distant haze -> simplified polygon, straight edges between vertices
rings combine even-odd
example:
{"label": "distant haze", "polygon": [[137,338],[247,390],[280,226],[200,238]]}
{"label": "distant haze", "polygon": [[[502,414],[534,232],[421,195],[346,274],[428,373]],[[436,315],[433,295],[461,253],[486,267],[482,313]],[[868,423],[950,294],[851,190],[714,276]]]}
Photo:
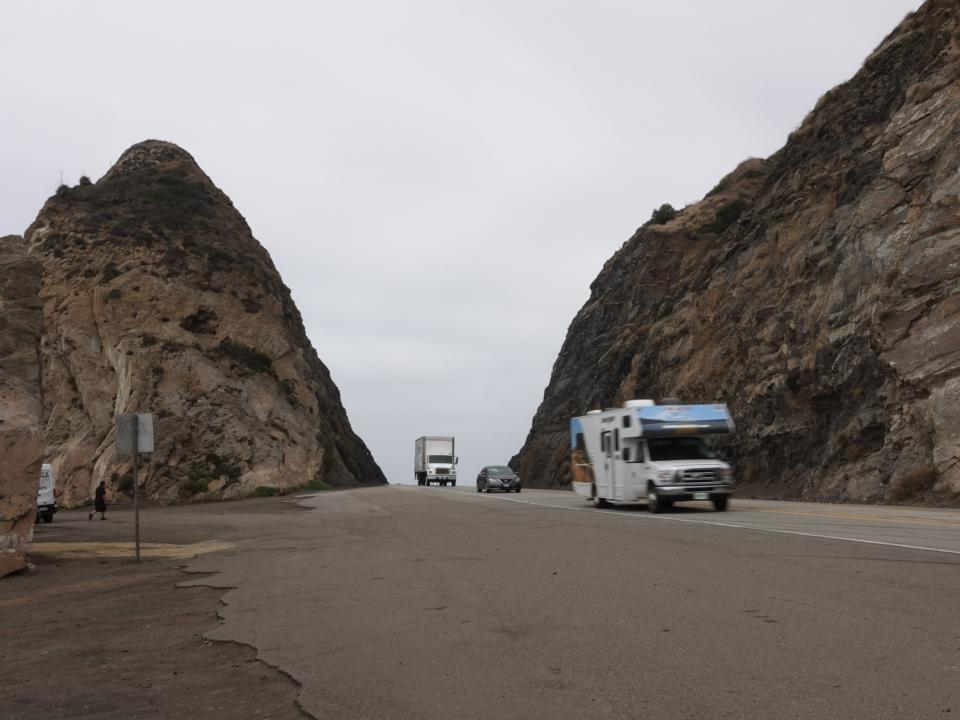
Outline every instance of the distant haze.
{"label": "distant haze", "polygon": [[135,141],[157,137],[181,144],[230,197],[271,254],[304,317],[308,333],[340,389],[349,417],[392,482],[412,482],[413,439],[422,434],[457,435],[461,476],[471,482],[480,465],[505,463],[523,442],[566,330],[605,260],[665,201],[680,206],[698,199],[743,158],[775,152],[824,92],[853,75],[871,51],[918,2],[914,0],[775,0],[642,2],[298,2],[38,2],[0,4],[0,108],[0,235],[23,232],[61,180],[74,185],[82,173],[96,179]]}

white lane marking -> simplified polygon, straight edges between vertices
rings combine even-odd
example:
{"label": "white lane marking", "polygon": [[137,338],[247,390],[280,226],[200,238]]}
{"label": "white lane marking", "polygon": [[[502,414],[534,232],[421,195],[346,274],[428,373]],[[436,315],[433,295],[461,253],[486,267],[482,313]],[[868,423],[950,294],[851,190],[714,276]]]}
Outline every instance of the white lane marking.
{"label": "white lane marking", "polygon": [[[639,514],[628,515],[615,510],[604,510],[593,508],[578,508],[507,497],[492,496],[488,494],[483,499],[511,502],[546,508],[579,512],[589,512],[593,514],[607,514],[626,519],[659,520],[699,525],[705,525],[771,533],[883,546],[955,555],[960,555],[960,550],[911,545],[882,541],[836,536],[784,529],[762,528],[728,522],[698,520],[667,515]],[[473,498],[473,495],[463,492],[456,495]]]}

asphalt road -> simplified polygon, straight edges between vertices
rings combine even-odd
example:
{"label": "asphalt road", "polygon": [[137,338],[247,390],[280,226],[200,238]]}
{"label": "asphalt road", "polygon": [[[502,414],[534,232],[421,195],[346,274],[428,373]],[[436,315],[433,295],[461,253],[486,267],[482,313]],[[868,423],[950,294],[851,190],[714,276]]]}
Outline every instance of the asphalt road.
{"label": "asphalt road", "polygon": [[233,550],[205,555],[191,564],[191,570],[217,573],[191,582],[228,588],[221,624],[209,637],[243,642],[301,684],[299,703],[317,718],[942,718],[960,715],[960,512],[737,500],[732,511],[717,514],[694,502],[668,515],[652,516],[642,506],[598,512],[570,493],[528,490],[519,495],[480,495],[467,488],[394,487],[323,493],[304,500],[311,512],[250,518],[239,526],[230,513],[190,515],[198,522],[231,522]]}

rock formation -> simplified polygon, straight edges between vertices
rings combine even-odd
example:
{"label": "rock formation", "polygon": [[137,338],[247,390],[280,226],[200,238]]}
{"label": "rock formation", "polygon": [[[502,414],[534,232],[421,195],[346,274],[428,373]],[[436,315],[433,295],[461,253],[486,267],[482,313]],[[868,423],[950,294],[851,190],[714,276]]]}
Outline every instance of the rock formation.
{"label": "rock formation", "polygon": [[526,479],[556,485],[566,484],[569,417],[636,397],[728,402],[738,424],[738,436],[730,448],[744,494],[858,501],[960,502],[960,63],[960,5],[954,0],[930,0],[884,41],[853,79],[829,92],[773,157],[744,163],[702,201],[676,214],[663,213],[642,228],[608,261],[591,287],[591,296],[570,327],[524,447],[512,463]]}
{"label": "rock formation", "polygon": [[101,478],[115,494],[131,492],[130,460],[115,453],[113,425],[117,413],[153,412],[157,447],[140,478],[146,496],[157,501],[240,497],[263,487],[283,490],[314,482],[345,486],[386,481],[363,442],[353,433],[333,381],[307,338],[298,311],[265,249],[256,241],[242,216],[185,151],[169,142],[149,141],[131,147],[96,184],[84,178],[75,188],[62,187],[49,199],[25,235],[31,255],[43,261],[42,298],[45,330],[42,346],[42,378],[49,455],[67,504],[85,503]]}
{"label": "rock formation", "polygon": [[26,246],[21,237],[0,237],[0,577],[24,567],[27,544],[31,540],[35,515],[40,466],[43,457],[42,416],[39,351],[42,326],[42,309],[38,294],[41,272],[40,262],[26,255]]}

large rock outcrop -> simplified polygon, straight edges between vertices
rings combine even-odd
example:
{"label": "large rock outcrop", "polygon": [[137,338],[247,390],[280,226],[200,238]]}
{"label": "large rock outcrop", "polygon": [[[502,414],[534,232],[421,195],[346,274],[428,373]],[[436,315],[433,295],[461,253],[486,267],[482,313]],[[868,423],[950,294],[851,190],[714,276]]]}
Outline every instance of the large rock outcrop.
{"label": "large rock outcrop", "polygon": [[567,482],[567,424],[570,416],[637,397],[728,402],[738,422],[738,436],[730,449],[746,494],[859,501],[960,502],[960,71],[960,5],[954,0],[930,0],[883,42],[853,79],[828,93],[780,151],[766,161],[746,161],[703,200],[662,224],[647,223],[609,260],[591,287],[591,296],[571,325],[525,445],[513,462],[526,479],[557,486]]}
{"label": "large rock outcrop", "polygon": [[27,255],[24,239],[14,236],[0,238],[0,577],[25,567],[27,545],[32,538],[40,467],[44,451],[39,352],[42,327],[42,309],[38,295],[42,264]]}
{"label": "large rock outcrop", "polygon": [[332,379],[306,337],[299,312],[268,255],[237,210],[183,149],[167,142],[149,141],[131,147],[98,182],[60,188],[47,202],[26,234],[31,254],[43,261],[44,326],[42,371],[48,446],[66,504],[84,503],[101,478],[116,492],[130,492],[130,460],[115,453],[113,425],[117,413],[152,412],[155,418],[156,449],[141,478],[147,497],[160,501],[239,497],[262,486],[284,490],[318,480],[335,486],[385,482],[364,443],[353,433]]}

